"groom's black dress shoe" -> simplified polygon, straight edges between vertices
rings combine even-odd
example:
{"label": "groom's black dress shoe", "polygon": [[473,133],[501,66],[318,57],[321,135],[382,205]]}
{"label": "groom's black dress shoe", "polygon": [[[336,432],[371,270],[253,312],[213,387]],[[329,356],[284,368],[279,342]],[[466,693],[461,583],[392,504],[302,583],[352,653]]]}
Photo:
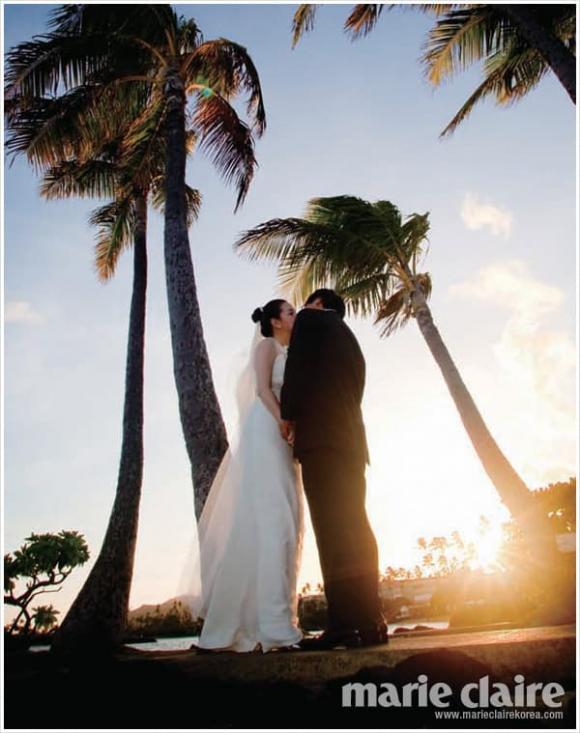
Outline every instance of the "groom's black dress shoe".
{"label": "groom's black dress shoe", "polygon": [[316,637],[305,638],[299,642],[300,649],[305,651],[332,650],[359,648],[388,643],[388,634],[386,624],[381,623],[368,627],[338,631],[326,631]]}
{"label": "groom's black dress shoe", "polygon": [[359,629],[358,632],[362,642],[362,646],[370,646],[384,644],[388,644],[388,628],[386,622],[380,622],[369,627],[364,627]]}
{"label": "groom's black dress shoe", "polygon": [[338,632],[336,631],[325,631],[321,634],[315,637],[306,637],[299,642],[300,649],[306,651],[317,651],[339,649],[357,648],[361,646],[361,639],[356,629]]}

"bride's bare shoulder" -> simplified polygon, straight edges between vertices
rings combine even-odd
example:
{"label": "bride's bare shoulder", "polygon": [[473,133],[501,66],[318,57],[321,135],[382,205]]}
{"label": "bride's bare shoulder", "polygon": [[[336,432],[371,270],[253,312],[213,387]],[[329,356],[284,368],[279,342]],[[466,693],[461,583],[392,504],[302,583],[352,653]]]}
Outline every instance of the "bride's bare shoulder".
{"label": "bride's bare shoulder", "polygon": [[265,354],[274,353],[276,350],[276,343],[274,337],[266,337],[257,344],[256,349],[256,354]]}

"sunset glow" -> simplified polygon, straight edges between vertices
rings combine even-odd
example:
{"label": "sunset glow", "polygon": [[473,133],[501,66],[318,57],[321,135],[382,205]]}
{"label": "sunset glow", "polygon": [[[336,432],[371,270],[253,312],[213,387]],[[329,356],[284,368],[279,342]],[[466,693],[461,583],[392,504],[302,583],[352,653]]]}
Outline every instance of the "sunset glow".
{"label": "sunset glow", "polygon": [[[433,19],[422,13],[393,12],[380,30],[353,44],[341,31],[345,6],[325,6],[313,34],[292,51],[289,32],[295,5],[179,5],[179,12],[196,19],[207,38],[230,37],[250,51],[261,76],[269,127],[255,148],[259,167],[244,205],[234,215],[235,191],[225,185],[202,150],[187,167],[187,182],[204,194],[199,220],[189,230],[204,333],[216,390],[230,436],[236,424],[235,384],[253,335],[252,311],[280,294],[274,266],[242,260],[231,248],[241,232],[274,217],[299,216],[310,197],[343,195],[392,200],[404,214],[430,212],[429,248],[421,269],[432,277],[431,307],[435,323],[495,440],[530,490],[576,475],[575,302],[575,111],[556,78],[548,76],[523,100],[509,109],[483,103],[453,135],[441,141],[438,133],[476,85],[470,71],[457,82],[435,92],[422,77],[417,55]],[[80,590],[101,547],[114,499],[118,472],[132,271],[132,252],[123,253],[115,277],[104,286],[94,274],[94,233],[86,223],[96,200],[40,200],[37,179],[24,158],[5,170],[5,422],[5,552],[15,550],[31,532],[77,530],[85,535],[92,557],[50,601],[64,612]],[[476,548],[472,566],[488,570],[495,565],[508,512],[479,461],[437,366],[414,320],[386,339],[369,319],[346,318],[366,358],[366,386],[362,405],[371,459],[367,472],[367,512],[379,545],[381,573],[387,566],[413,568],[423,560],[417,539],[459,535]],[[163,218],[152,208],[148,225],[148,276],[145,366],[144,473],[130,607],[163,602],[175,595],[187,557],[196,540],[191,468],[184,444],[174,381],[163,250]],[[6,49],[45,31],[50,5],[5,5]],[[308,528],[299,583],[321,581],[316,545]],[[344,90],[362,88],[367,91],[350,100]],[[489,521],[482,534],[481,516]]]}

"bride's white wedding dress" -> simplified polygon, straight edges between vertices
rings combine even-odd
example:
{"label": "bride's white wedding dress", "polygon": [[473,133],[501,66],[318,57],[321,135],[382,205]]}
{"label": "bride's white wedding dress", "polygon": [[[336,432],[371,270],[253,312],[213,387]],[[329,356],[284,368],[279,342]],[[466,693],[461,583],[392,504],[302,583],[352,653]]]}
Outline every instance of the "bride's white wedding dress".
{"label": "bride's white wedding dress", "polygon": [[[297,576],[303,541],[303,497],[298,463],[293,460],[291,447],[281,437],[276,421],[255,392],[255,386],[245,387],[246,405],[241,415],[237,445],[228,450],[212,486],[198,525],[199,563],[187,593],[186,600],[193,614],[205,619],[198,646],[202,648],[250,652],[260,645],[264,653],[272,648],[296,644],[302,636],[297,624]],[[272,366],[271,387],[280,400],[287,350],[272,338],[278,351]],[[255,383],[250,368],[250,383]]]}

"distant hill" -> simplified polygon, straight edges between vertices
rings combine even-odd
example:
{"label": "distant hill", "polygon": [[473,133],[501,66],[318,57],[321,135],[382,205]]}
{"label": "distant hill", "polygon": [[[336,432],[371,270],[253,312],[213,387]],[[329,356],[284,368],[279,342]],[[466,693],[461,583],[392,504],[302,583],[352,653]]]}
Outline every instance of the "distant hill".
{"label": "distant hill", "polygon": [[188,596],[184,595],[172,598],[160,604],[144,604],[136,608],[129,611],[128,617],[130,621],[148,614],[152,615],[156,613],[156,609],[159,608],[159,613],[163,616],[169,613],[175,605],[180,606],[185,609],[189,608],[185,602]]}

